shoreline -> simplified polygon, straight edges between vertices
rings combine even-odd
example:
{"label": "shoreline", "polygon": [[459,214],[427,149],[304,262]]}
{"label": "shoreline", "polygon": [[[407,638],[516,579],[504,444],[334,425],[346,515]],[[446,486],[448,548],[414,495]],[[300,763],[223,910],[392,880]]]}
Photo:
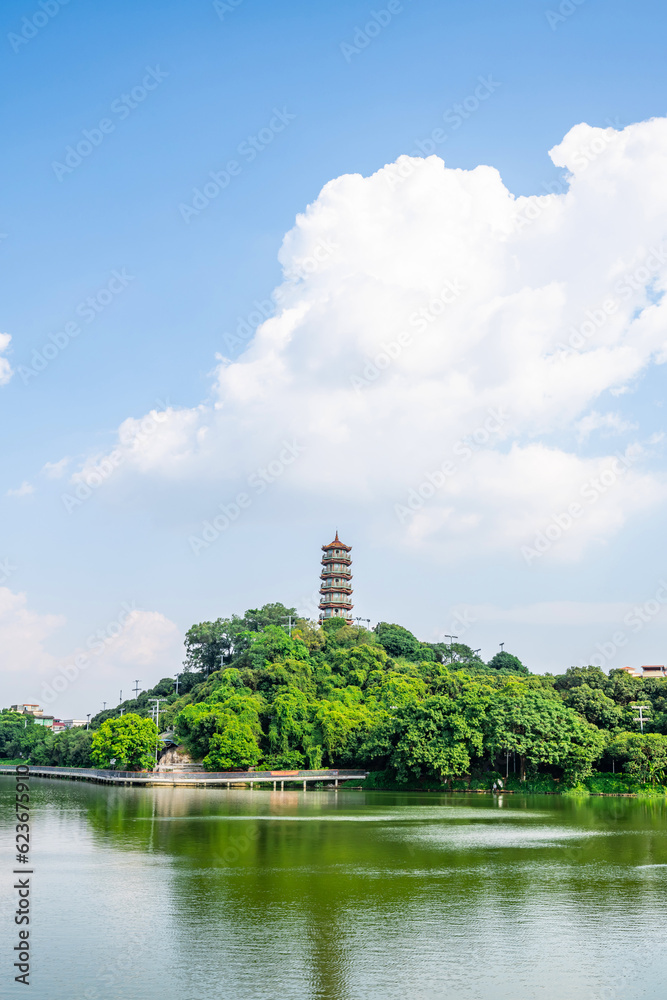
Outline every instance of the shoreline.
{"label": "shoreline", "polygon": [[[225,788],[238,787],[253,790],[254,786],[273,785],[273,790],[284,789],[285,783],[302,786],[304,792],[309,784],[327,783],[325,790],[347,789],[376,792],[405,792],[452,795],[543,795],[574,798],[603,797],[646,799],[667,798],[667,788],[660,791],[615,791],[605,792],[582,789],[562,790],[505,789],[499,791],[483,788],[388,788],[368,787],[364,783],[370,772],[347,769],[334,769],[314,771],[190,772],[126,772],[98,769],[29,765],[29,776],[63,780],[88,781],[93,783],[129,787],[202,787]],[[13,775],[17,765],[0,765],[0,775]]]}

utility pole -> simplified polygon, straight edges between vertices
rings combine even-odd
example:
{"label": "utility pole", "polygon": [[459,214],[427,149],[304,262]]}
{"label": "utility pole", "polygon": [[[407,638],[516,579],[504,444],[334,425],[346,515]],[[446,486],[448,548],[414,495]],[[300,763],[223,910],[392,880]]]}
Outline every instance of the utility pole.
{"label": "utility pole", "polygon": [[[292,623],[293,617],[290,613],[290,615],[282,616],[282,619],[288,619],[288,632],[290,639],[291,637],[291,631],[293,626]],[[294,621],[296,621],[296,618],[294,618]]]}
{"label": "utility pole", "polygon": [[119,705],[121,704],[123,699],[122,694],[122,688],[119,693]]}
{"label": "utility pole", "polygon": [[355,617],[354,621],[363,622],[367,622],[368,624],[368,629],[370,632],[370,627],[371,619],[369,619],[361,617]]}
{"label": "utility pole", "polygon": [[87,722],[86,729],[88,732],[89,728],[89,724],[90,718],[91,713],[87,713]]}
{"label": "utility pole", "polygon": [[[155,704],[156,727],[159,735],[159,705],[161,700],[164,701],[166,699],[155,698],[149,700]],[[158,751],[158,742],[156,739],[155,752],[155,765],[157,770],[157,763],[158,759],[157,755]]]}
{"label": "utility pole", "polygon": [[455,639],[458,639],[458,636],[454,635],[445,634],[444,637],[446,639],[450,639],[450,663],[453,661],[452,640]]}
{"label": "utility pole", "polygon": [[173,676],[175,677],[176,693],[178,696],[179,678],[180,676],[177,672],[177,674]]}
{"label": "utility pole", "polygon": [[107,710],[106,709],[106,701],[103,701],[103,711]]}
{"label": "utility pole", "polygon": [[643,728],[644,722],[648,722],[649,720],[643,716],[643,710],[650,711],[651,710],[651,706],[632,704],[631,707],[638,709],[639,715],[633,719],[640,723],[641,732],[643,733]]}
{"label": "utility pole", "polygon": [[139,680],[135,680],[135,688],[133,689],[135,693],[135,701],[137,697],[139,689]]}

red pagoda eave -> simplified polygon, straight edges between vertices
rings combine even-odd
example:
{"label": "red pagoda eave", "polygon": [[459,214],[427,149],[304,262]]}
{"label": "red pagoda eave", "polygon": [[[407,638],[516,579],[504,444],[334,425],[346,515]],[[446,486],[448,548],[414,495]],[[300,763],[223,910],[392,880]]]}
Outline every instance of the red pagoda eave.
{"label": "red pagoda eave", "polygon": [[333,548],[341,548],[347,551],[351,551],[351,546],[346,545],[339,540],[338,536],[338,532],[336,530],[336,536],[333,542],[328,544],[321,547],[323,551]]}

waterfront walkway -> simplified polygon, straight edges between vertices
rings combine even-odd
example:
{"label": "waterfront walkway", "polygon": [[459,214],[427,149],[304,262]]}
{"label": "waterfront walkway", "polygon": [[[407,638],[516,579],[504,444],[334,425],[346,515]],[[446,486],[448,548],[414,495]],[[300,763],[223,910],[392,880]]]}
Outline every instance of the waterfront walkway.
{"label": "waterfront walkway", "polygon": [[[354,781],[358,783],[367,777],[368,772],[362,770],[334,769],[325,770],[263,771],[238,772],[176,771],[138,772],[83,768],[73,768],[30,765],[30,776],[37,777],[83,780],[106,784],[155,786],[157,785],[230,787],[234,785],[243,785],[252,788],[256,785],[272,785],[273,789],[284,789],[285,783],[301,784],[305,791],[308,783],[321,783],[338,788],[340,783]],[[15,766],[0,766],[0,774],[15,774]]]}

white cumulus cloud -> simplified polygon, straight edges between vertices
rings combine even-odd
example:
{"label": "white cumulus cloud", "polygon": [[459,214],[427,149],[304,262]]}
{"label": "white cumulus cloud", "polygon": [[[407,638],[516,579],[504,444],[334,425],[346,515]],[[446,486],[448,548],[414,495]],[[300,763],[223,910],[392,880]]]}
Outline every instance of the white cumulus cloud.
{"label": "white cumulus cloud", "polygon": [[[618,129],[576,125],[549,155],[569,175],[564,193],[530,197],[513,197],[495,168],[451,169],[435,156],[421,159],[404,156],[370,176],[344,175],[328,183],[286,236],[279,254],[286,281],[274,294],[276,314],[261,323],[246,350],[234,361],[224,360],[216,370],[213,402],[190,409],[169,408],[150,435],[132,436],[133,421],[125,421],[117,446],[122,456],[115,478],[138,482],[233,490],[248,484],[253,471],[277,459],[288,441],[299,451],[281,482],[296,502],[341,501],[396,543],[439,551],[486,552],[491,548],[519,549],[576,502],[584,511],[547,557],[579,558],[589,545],[609,541],[630,517],[666,500],[666,485],[637,438],[620,473],[614,448],[600,445],[597,457],[583,456],[563,440],[589,437],[593,429],[632,430],[618,418],[590,416],[602,396],[631,389],[648,369],[667,360],[667,119],[660,118]],[[603,489],[589,485],[604,472]],[[597,490],[596,501],[586,500],[585,490]]]}
{"label": "white cumulus cloud", "polygon": [[0,587],[0,682],[6,703],[35,702],[56,716],[67,717],[99,711],[102,699],[113,705],[120,688],[124,688],[126,697],[131,697],[131,681],[138,676],[136,670],[144,670],[143,687],[152,686],[161,676],[172,676],[179,669],[182,658],[182,637],[178,626],[161,613],[139,609],[125,602],[113,617],[82,637],[67,656],[56,655],[49,648],[57,634],[66,624],[65,616],[39,613],[30,607],[25,593],[15,593],[6,587]]}

